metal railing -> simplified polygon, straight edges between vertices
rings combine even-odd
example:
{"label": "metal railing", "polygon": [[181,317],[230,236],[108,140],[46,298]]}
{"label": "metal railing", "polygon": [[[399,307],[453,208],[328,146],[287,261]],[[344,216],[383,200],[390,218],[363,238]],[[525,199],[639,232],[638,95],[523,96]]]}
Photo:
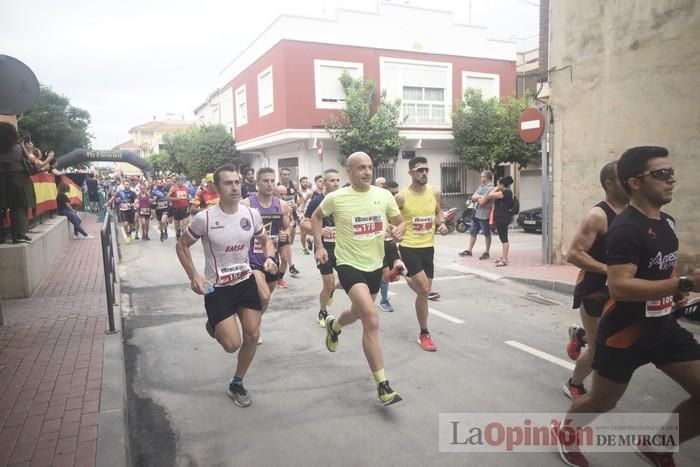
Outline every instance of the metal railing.
{"label": "metal railing", "polygon": [[375,166],[373,176],[374,174],[375,180],[380,177],[384,177],[388,181],[392,180],[395,181],[395,161],[384,162],[380,163]]}
{"label": "metal railing", "polygon": [[461,197],[471,193],[475,190],[479,183],[479,173],[473,170],[470,170],[464,162],[444,162],[440,164],[440,171],[442,195],[446,197]]}
{"label": "metal railing", "polygon": [[115,289],[116,273],[114,258],[114,251],[112,239],[112,214],[108,211],[106,211],[100,232],[104,274],[105,280],[105,288],[106,292],[109,329],[108,333],[115,333],[116,331],[114,316],[114,305],[116,305]]}

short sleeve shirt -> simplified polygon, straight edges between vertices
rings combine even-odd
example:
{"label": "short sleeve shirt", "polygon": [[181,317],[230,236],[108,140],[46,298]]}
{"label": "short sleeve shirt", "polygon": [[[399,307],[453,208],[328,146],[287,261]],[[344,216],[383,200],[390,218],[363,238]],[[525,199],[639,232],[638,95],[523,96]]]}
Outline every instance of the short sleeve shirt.
{"label": "short sleeve shirt", "polygon": [[394,198],[389,191],[373,186],[367,191],[356,191],[350,186],[325,196],[320,206],[324,216],[334,216],[336,231],[336,238],[335,257],[338,265],[347,265],[365,272],[375,271],[383,266],[385,232],[388,225],[387,219],[401,214]]}
{"label": "short sleeve shirt", "polygon": [[187,229],[187,234],[194,240],[202,239],[205,259],[205,276],[210,283],[216,287],[233,285],[247,279],[252,273],[249,263],[248,252],[251,238],[260,236],[265,232],[261,216],[257,210],[245,206],[239,205],[237,212],[233,214],[225,214],[218,204],[197,213],[193,218]]}
{"label": "short sleeve shirt", "polygon": [[[478,219],[485,220],[489,219],[493,205],[493,200],[489,200],[486,204],[482,205],[478,205],[475,210],[474,217]],[[494,185],[490,184],[484,185],[482,184],[477,188],[476,193],[483,196],[487,195],[494,189]]]}

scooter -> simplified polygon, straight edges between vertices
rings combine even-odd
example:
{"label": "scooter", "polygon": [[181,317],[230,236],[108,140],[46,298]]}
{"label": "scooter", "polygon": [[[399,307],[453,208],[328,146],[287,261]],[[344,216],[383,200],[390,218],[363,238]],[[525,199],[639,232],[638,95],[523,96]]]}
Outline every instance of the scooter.
{"label": "scooter", "polygon": [[454,208],[444,209],[442,210],[444,221],[448,231],[448,234],[454,232],[456,225],[455,219],[457,212],[457,208],[453,207]]}
{"label": "scooter", "polygon": [[463,212],[461,217],[456,220],[456,230],[461,233],[466,232],[470,227],[471,223],[475,210],[477,206],[477,202],[470,199],[466,201],[466,208]]}

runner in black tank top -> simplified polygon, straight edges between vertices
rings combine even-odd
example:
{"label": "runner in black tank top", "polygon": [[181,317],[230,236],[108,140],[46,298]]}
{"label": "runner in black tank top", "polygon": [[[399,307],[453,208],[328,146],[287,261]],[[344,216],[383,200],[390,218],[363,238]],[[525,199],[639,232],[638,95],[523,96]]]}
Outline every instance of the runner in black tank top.
{"label": "runner in black tank top", "polygon": [[[584,380],[592,371],[592,363],[595,347],[595,341],[599,318],[609,297],[607,286],[607,273],[605,243],[607,231],[618,213],[627,206],[627,196],[617,178],[615,167],[617,162],[611,162],[602,168],[600,174],[600,182],[605,192],[605,200],[598,203],[585,216],[574,238],[568,256],[568,261],[581,268],[574,292],[573,309],[579,309],[583,328],[574,325],[569,328],[569,342],[567,346],[567,353],[576,363],[572,376],[564,386],[564,394],[574,400],[585,394]],[[584,335],[588,337],[588,347],[581,353]]]}

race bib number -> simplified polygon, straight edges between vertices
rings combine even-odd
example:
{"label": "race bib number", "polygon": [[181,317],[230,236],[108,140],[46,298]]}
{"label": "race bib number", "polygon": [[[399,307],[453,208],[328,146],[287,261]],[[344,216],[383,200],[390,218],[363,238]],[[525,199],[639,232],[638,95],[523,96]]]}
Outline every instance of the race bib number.
{"label": "race bib number", "polygon": [[120,205],[120,210],[123,211],[127,211],[131,209],[131,204],[127,202],[121,202]]}
{"label": "race bib number", "polygon": [[151,211],[150,208],[140,208],[140,215],[145,216],[146,216],[150,215]]}
{"label": "race bib number", "polygon": [[645,317],[652,318],[665,316],[671,313],[673,309],[673,296],[668,296],[658,300],[646,300],[646,310]]}
{"label": "race bib number", "polygon": [[158,202],[156,203],[157,209],[164,209],[168,207],[168,202],[164,200],[160,201],[156,201]]}
{"label": "race bib number", "polygon": [[178,191],[177,194],[177,199],[187,199],[188,197],[188,193],[184,191]]}
{"label": "race bib number", "polygon": [[236,283],[249,277],[251,271],[248,264],[236,264],[228,266],[222,266],[218,268],[219,284],[222,285],[231,285]]}
{"label": "race bib number", "polygon": [[352,219],[352,227],[354,240],[370,240],[383,235],[383,221],[381,215],[375,215],[371,216],[354,216]]}
{"label": "race bib number", "polygon": [[329,227],[324,227],[323,230],[322,234],[323,238],[323,241],[329,243],[335,243],[336,241],[336,231],[335,227]]}
{"label": "race bib number", "polygon": [[[258,254],[264,254],[264,250],[260,241],[258,238],[254,238],[253,253]],[[275,248],[276,251],[278,247],[278,236],[274,235],[268,235],[268,236],[272,241]]]}
{"label": "race bib number", "polygon": [[432,233],[433,228],[433,224],[434,216],[423,216],[421,217],[413,217],[412,222],[412,227],[413,233],[418,234],[425,234]]}

